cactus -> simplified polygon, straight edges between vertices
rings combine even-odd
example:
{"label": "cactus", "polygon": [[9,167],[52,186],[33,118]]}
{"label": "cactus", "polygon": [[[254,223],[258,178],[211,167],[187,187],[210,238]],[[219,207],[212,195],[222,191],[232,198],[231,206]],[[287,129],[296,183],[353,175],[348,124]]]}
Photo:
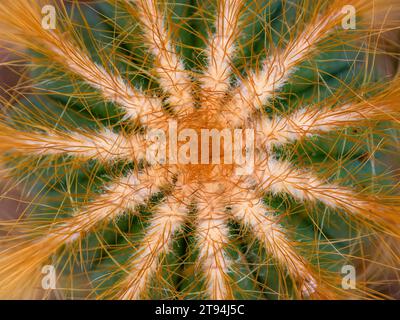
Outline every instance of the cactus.
{"label": "cactus", "polygon": [[[56,28],[46,28],[50,12],[42,9],[49,1],[3,0],[0,4],[0,38],[4,46],[15,53],[16,58],[6,63],[22,68],[21,79],[13,90],[12,98],[2,101],[3,108],[0,120],[1,173],[24,190],[29,204],[20,219],[0,221],[5,235],[0,238],[0,296],[7,298],[55,297],[71,299],[286,299],[386,298],[385,291],[376,289],[377,280],[363,275],[367,268],[395,270],[399,259],[394,250],[399,233],[400,211],[396,186],[398,177],[389,160],[395,156],[400,97],[399,80],[379,76],[373,66],[374,57],[379,51],[374,37],[386,27],[371,27],[369,18],[373,12],[385,9],[380,1],[358,0],[351,3],[356,13],[356,28],[344,28],[348,14],[345,0],[251,1],[240,0],[192,1],[117,0],[111,1],[53,3],[56,15]],[[171,140],[164,161],[154,161],[150,153],[149,132],[168,132],[175,123],[179,132],[189,128],[192,136],[201,136],[203,129],[236,132],[247,128],[250,145],[238,145],[242,156],[250,154],[250,167],[244,168],[237,163],[224,162],[230,140],[224,137],[224,149],[214,158],[214,146],[208,146],[202,163],[176,161]],[[42,291],[44,269],[54,267],[55,289]],[[343,270],[350,266],[357,271],[356,286],[349,288],[343,285]],[[188,148],[186,135],[175,147],[186,155],[199,156],[204,150]],[[384,248],[389,259],[373,258],[376,247]]]}

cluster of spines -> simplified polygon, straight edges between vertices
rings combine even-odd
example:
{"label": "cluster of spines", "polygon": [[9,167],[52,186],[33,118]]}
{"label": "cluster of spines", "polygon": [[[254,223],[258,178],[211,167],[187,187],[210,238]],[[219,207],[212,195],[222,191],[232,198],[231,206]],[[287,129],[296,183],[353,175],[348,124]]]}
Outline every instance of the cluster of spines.
{"label": "cluster of spines", "polygon": [[[193,198],[197,205],[196,236],[208,297],[219,299],[232,297],[228,274],[230,263],[225,251],[228,241],[228,223],[230,216],[225,209],[231,205],[232,218],[248,226],[267,250],[300,284],[301,295],[308,296],[318,291],[319,283],[309,265],[292,247],[273,210],[260,203],[260,194],[249,191],[253,188],[270,191],[274,194],[287,193],[300,201],[320,201],[328,206],[343,210],[357,218],[393,227],[398,221],[397,212],[392,206],[380,204],[375,197],[365,197],[350,189],[321,180],[308,171],[298,169],[289,163],[258,155],[255,174],[244,180],[234,178],[224,186],[222,181],[203,183],[199,186],[181,185],[182,191],[167,195],[164,203],[156,207],[144,237],[136,252],[128,261],[127,276],[118,285],[121,289],[118,298],[138,298],[142,296],[159,264],[159,255],[169,252],[172,235],[184,225],[188,206],[177,199]],[[338,107],[315,110],[310,107],[299,111],[286,118],[261,118],[257,113],[287,81],[294,68],[313,52],[318,41],[326,37],[343,16],[339,13],[344,1],[335,1],[326,14],[317,16],[298,37],[292,40],[282,52],[276,52],[265,59],[260,70],[248,73],[246,79],[234,89],[230,100],[226,105],[222,103],[230,84],[233,58],[242,2],[236,1],[219,1],[215,29],[206,51],[207,67],[201,78],[201,107],[210,108],[210,113],[228,122],[233,128],[251,123],[256,127],[260,148],[270,153],[272,145],[282,145],[322,132],[333,130],[341,126],[372,120],[393,120],[397,112],[397,90],[388,99],[386,94],[367,101],[348,103]],[[10,276],[19,286],[21,278],[26,277],[30,272],[18,273],[16,266],[24,264],[26,252],[36,249],[31,263],[32,272],[66,243],[75,241],[105,220],[110,220],[146,201],[165,184],[172,184],[172,176],[179,173],[156,165],[139,173],[135,171],[111,183],[108,188],[85,208],[51,229],[48,235],[7,249],[2,255],[0,263],[9,266],[1,271],[4,287],[11,288],[16,284],[9,281]],[[44,53],[99,91],[105,100],[115,103],[124,110],[130,120],[139,119],[143,125],[159,127],[168,117],[160,99],[146,94],[123,79],[116,69],[110,70],[95,63],[68,36],[40,29],[34,6],[26,17],[34,26],[23,36],[26,21],[14,20],[15,12],[25,12],[25,2],[2,3],[2,18],[15,32],[15,36],[34,49],[38,49],[36,42],[29,43],[31,35],[44,46]],[[54,129],[40,128],[41,132],[21,132],[4,122],[1,129],[1,150],[12,150],[19,153],[34,153],[38,155],[54,155],[67,154],[84,160],[93,158],[105,163],[119,159],[135,161],[145,160],[145,141],[139,135],[127,136],[107,130],[96,132],[61,132]],[[161,88],[177,116],[190,116],[194,109],[193,83],[174,47],[167,29],[164,18],[155,1],[138,0],[139,16],[143,28],[145,41],[154,57],[154,64]],[[244,187],[246,196],[239,195],[243,192],[230,186],[239,183]],[[360,10],[367,6],[364,0],[355,3]],[[126,1],[128,10],[133,11],[130,1]],[[221,114],[213,114],[213,108]],[[228,194],[230,202],[225,199]]]}

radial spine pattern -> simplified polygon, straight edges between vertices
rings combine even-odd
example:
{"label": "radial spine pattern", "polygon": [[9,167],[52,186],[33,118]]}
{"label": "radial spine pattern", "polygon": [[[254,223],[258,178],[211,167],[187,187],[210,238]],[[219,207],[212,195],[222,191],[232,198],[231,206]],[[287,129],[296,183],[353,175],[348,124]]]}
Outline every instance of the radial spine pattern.
{"label": "radial spine pattern", "polygon": [[[95,166],[108,168],[107,180],[95,193],[85,192],[90,200],[82,200],[67,189],[72,208],[68,214],[32,214],[18,222],[2,222],[4,227],[11,230],[1,241],[0,266],[0,296],[30,297],[40,285],[41,267],[47,264],[56,264],[59,271],[68,259],[76,262],[70,273],[90,274],[86,269],[97,261],[107,260],[109,264],[89,279],[90,293],[83,298],[146,299],[161,286],[168,298],[198,297],[211,299],[264,298],[269,294],[278,298],[335,298],[345,296],[369,296],[369,291],[360,287],[352,293],[340,289],[340,277],[311,256],[319,254],[301,243],[285,219],[296,213],[286,212],[267,199],[290,199],[291,203],[325,216],[327,210],[350,224],[355,223],[358,231],[397,238],[400,216],[397,198],[334,181],[314,169],[300,166],[284,154],[307,141],[355,126],[370,127],[378,122],[397,121],[400,108],[400,93],[395,80],[384,89],[375,86],[364,95],[353,92],[316,101],[298,101],[294,108],[282,111],[274,104],[290,81],[300,66],[325,49],[319,45],[337,32],[344,18],[344,0],[330,1],[329,5],[314,0],[313,12],[305,13],[297,30],[282,44],[265,48],[265,53],[243,67],[238,64],[246,38],[246,18],[258,1],[219,0],[214,3],[215,12],[209,16],[210,30],[201,50],[201,63],[192,68],[177,46],[170,7],[167,3],[153,0],[110,1],[108,5],[123,8],[127,20],[137,22],[140,28],[141,49],[146,51],[140,72],[146,73],[156,90],[125,75],[113,59],[97,58],[77,38],[80,31],[74,32],[73,22],[65,18],[64,29],[46,30],[41,27],[41,2],[9,0],[0,2],[0,22],[9,28],[0,38],[27,47],[23,59],[32,58],[32,64],[41,59],[47,59],[65,74],[89,87],[107,103],[115,106],[121,121],[111,129],[99,117],[92,127],[58,124],[55,118],[39,124],[18,114],[18,104],[22,104],[22,97],[10,102],[16,112],[1,118],[0,130],[1,161],[11,177],[18,176],[18,162],[25,158],[39,166],[57,167],[58,159],[65,159],[64,166],[76,168],[88,165],[93,171],[87,179],[89,184],[97,179]],[[250,130],[254,132],[252,169],[238,175],[238,164],[225,164],[226,148],[219,154],[218,161],[211,161],[214,146],[209,146],[204,158],[201,148],[189,150],[208,163],[181,163],[171,158],[173,145],[169,142],[166,160],[156,163],[150,158],[148,133],[154,130],[170,130],[174,122],[178,132],[188,128],[193,135],[202,136],[202,130]],[[273,265],[279,288],[267,291],[269,275],[261,276],[256,269]],[[123,244],[110,245],[100,236],[101,230],[114,229]],[[90,241],[99,242],[95,249],[104,252],[87,266],[83,261],[91,248]],[[369,12],[373,6],[369,0],[352,3],[359,15]],[[127,216],[136,225],[127,232],[120,231],[119,222]],[[187,6],[199,20],[204,13],[201,4]],[[250,261],[255,255],[246,256],[253,244],[258,249],[255,260],[267,257],[264,262]],[[67,96],[65,109],[69,107],[68,95],[55,90],[45,94]],[[40,98],[46,89],[32,85],[32,89]],[[181,27],[187,32],[197,33],[193,23]],[[122,261],[113,258],[113,251],[124,251]],[[269,1],[265,7],[270,11],[279,1]],[[308,1],[299,1],[299,6],[306,12]],[[250,151],[242,142],[239,153]],[[186,141],[178,139],[178,149]],[[58,280],[68,282],[68,275]],[[48,164],[37,160],[50,159]],[[76,90],[71,96],[83,94]],[[199,275],[190,279],[191,272]],[[259,19],[266,19],[260,12]]]}

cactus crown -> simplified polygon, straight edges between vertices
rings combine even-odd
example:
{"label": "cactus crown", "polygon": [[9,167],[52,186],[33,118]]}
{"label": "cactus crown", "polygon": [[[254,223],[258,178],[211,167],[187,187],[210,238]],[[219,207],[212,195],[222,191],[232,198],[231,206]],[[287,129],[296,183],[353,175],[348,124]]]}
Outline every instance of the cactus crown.
{"label": "cactus crown", "polygon": [[[246,1],[242,0],[186,1],[120,0],[85,3],[54,4],[57,21],[55,29],[43,27],[43,1],[6,0],[0,2],[0,38],[18,56],[9,64],[22,67],[20,83],[14,89],[13,98],[3,102],[4,107],[0,120],[0,144],[2,172],[27,191],[29,205],[20,220],[1,222],[8,234],[1,239],[0,268],[0,294],[7,297],[35,297],[40,286],[43,266],[50,265],[56,269],[58,293],[65,298],[137,299],[142,298],[200,298],[223,299],[382,297],[370,284],[370,279],[359,277],[356,289],[342,288],[341,268],[346,265],[364,266],[367,260],[374,266],[370,248],[381,244],[389,248],[388,240],[397,238],[399,221],[398,198],[394,195],[395,177],[385,161],[396,143],[393,122],[398,118],[400,91],[397,80],[377,79],[370,63],[376,50],[373,37],[378,31],[367,25],[370,12],[381,8],[379,2],[355,0],[351,6],[357,13],[357,29],[343,28],[347,16],[346,1]],[[171,124],[179,134],[177,141],[168,140],[164,161],[155,161],[150,155],[149,132],[171,132]],[[238,138],[239,153],[249,157],[244,165],[226,161],[234,136],[246,129],[246,139]],[[193,139],[201,137],[204,129],[227,134],[217,148],[200,142],[193,147]],[[181,161],[189,154],[197,161]]]}

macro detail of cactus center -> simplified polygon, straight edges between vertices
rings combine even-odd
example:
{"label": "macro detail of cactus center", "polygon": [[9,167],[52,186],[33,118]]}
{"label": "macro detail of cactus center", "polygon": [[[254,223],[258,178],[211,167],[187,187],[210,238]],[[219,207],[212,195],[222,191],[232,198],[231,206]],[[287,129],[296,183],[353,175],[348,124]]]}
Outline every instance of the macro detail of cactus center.
{"label": "macro detail of cactus center", "polygon": [[[384,286],[398,282],[400,221],[398,182],[400,91],[400,79],[380,74],[374,63],[378,55],[391,54],[387,48],[378,45],[380,34],[397,27],[384,19],[376,23],[376,16],[387,16],[388,4],[377,0],[261,0],[165,0],[56,1],[4,0],[0,2],[0,45],[13,54],[4,64],[18,73],[18,81],[0,101],[0,175],[7,183],[0,197],[8,198],[8,190],[19,188],[23,194],[20,216],[8,220],[0,215],[0,298],[115,299],[352,299],[391,298]],[[379,276],[386,272],[395,275],[389,280]]]}

